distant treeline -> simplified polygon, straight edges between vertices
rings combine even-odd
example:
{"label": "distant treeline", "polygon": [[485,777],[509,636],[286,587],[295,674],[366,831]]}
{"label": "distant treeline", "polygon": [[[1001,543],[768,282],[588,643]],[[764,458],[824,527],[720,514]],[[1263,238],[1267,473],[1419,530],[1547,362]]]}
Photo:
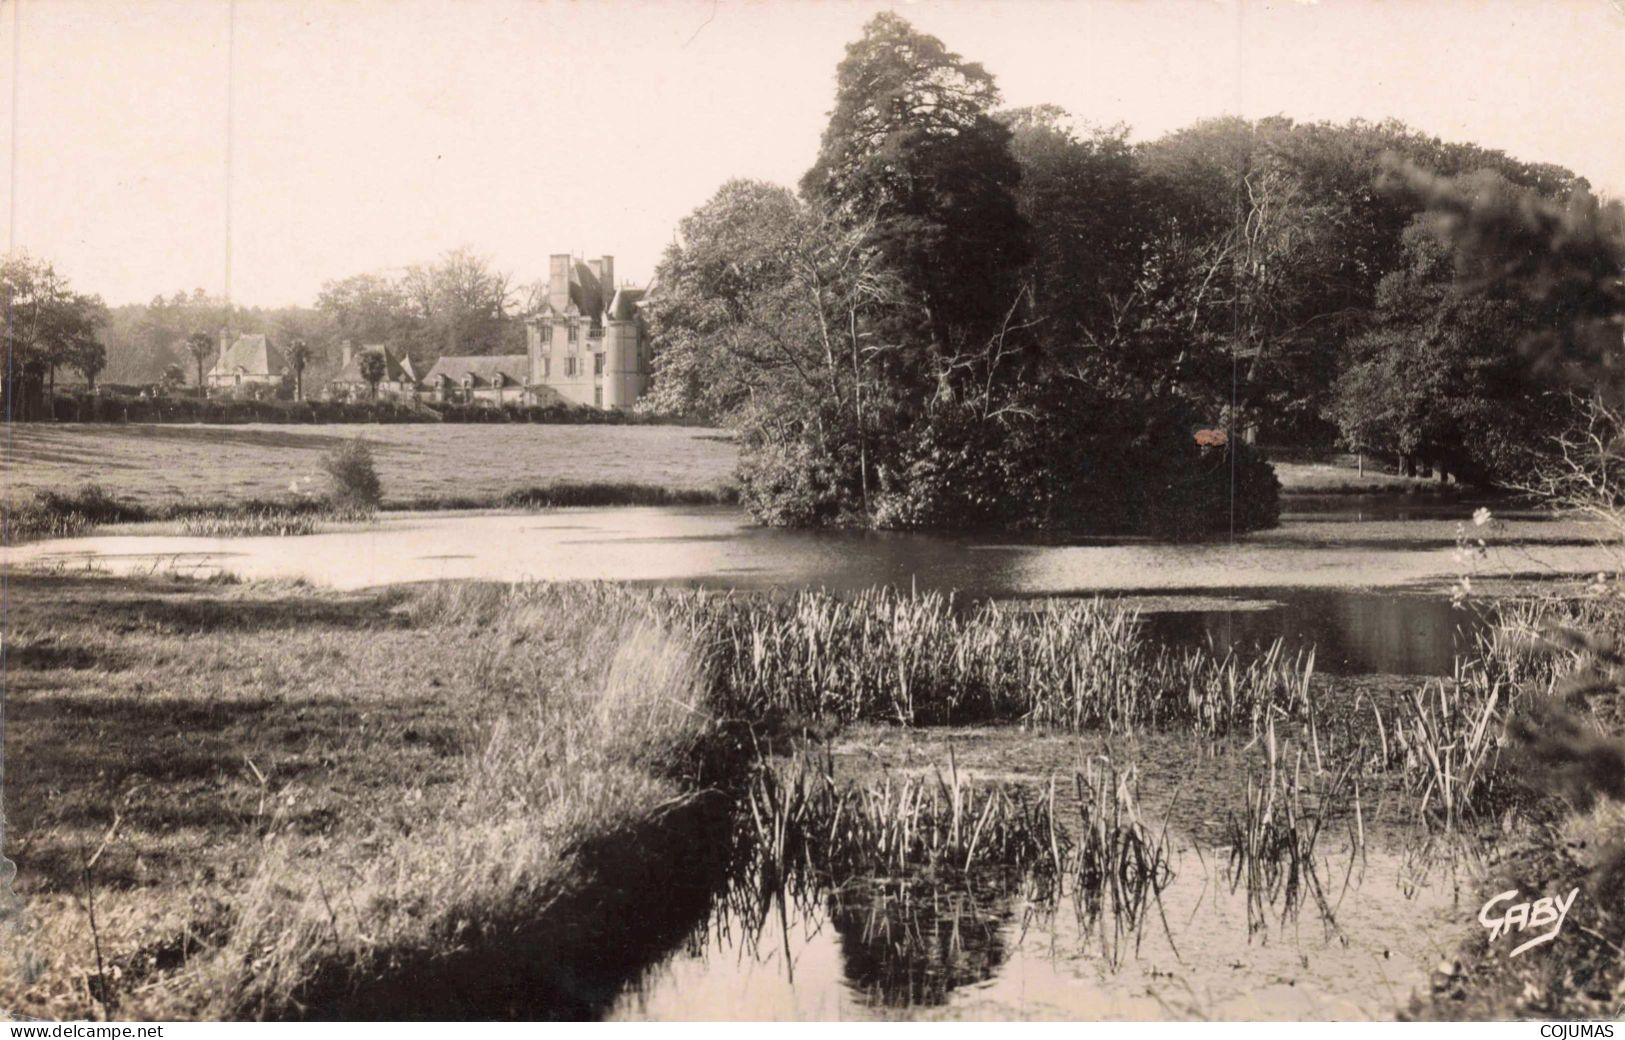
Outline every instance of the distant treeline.
{"label": "distant treeline", "polygon": [[311,424],[348,423],[518,423],[633,425],[684,424],[681,418],[610,411],[571,405],[532,406],[511,404],[501,406],[404,402],[385,400],[375,402],[258,400],[180,396],[140,396],[101,393],[97,394],[59,394],[52,398],[51,417],[58,422],[103,423],[270,423]]}

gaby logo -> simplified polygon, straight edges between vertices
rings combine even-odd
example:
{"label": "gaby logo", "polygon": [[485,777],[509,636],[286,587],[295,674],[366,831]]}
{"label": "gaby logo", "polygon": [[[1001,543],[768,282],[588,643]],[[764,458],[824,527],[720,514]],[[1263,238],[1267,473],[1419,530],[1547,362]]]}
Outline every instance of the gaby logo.
{"label": "gaby logo", "polygon": [[1564,897],[1543,897],[1532,902],[1513,902],[1521,897],[1520,891],[1512,890],[1500,893],[1490,898],[1479,911],[1478,920],[1490,932],[1489,939],[1492,943],[1501,937],[1515,932],[1521,937],[1525,932],[1536,929],[1546,929],[1512,949],[1509,956],[1515,956],[1556,938],[1578,894],[1577,886]]}

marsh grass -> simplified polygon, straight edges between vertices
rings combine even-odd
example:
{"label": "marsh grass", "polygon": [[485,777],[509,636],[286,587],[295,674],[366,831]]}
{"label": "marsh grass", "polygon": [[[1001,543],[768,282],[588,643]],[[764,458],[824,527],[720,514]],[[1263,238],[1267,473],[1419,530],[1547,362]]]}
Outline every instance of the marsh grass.
{"label": "marsh grass", "polygon": [[1281,921],[1294,917],[1305,900],[1313,901],[1327,925],[1335,928],[1335,911],[1320,873],[1318,847],[1328,824],[1342,811],[1352,811],[1350,871],[1365,842],[1362,808],[1353,760],[1334,773],[1317,769],[1313,757],[1303,749],[1279,746],[1273,726],[1269,728],[1260,744],[1265,762],[1259,772],[1248,771],[1242,811],[1229,813],[1224,827],[1232,889],[1245,887],[1249,932],[1266,928],[1273,909],[1278,907]]}
{"label": "marsh grass", "polygon": [[[1100,760],[1045,786],[984,783],[948,759],[940,773],[838,781],[827,757],[774,758],[777,739],[806,723],[1008,721],[1057,730],[1157,727],[1192,734],[1245,736],[1290,723],[1313,735],[1312,660],[1272,649],[1256,659],[1159,648],[1144,637],[1133,613],[1101,601],[965,608],[945,597],[878,590],[847,598],[812,592],[777,598],[644,591],[613,585],[454,583],[351,595],[260,583],[229,585],[43,575],[18,579],[8,674],[8,805],[24,841],[16,856],[40,886],[29,894],[42,950],[57,958],[24,987],[0,981],[0,1001],[24,1010],[84,1018],[105,998],[115,1015],[242,1018],[595,1014],[631,973],[692,929],[743,855],[756,892],[779,893],[808,878],[823,891],[851,882],[947,883],[968,894],[995,879],[1026,878],[1120,934],[1154,908],[1171,872],[1163,835],[1140,817],[1134,771]],[[114,805],[126,821],[94,872],[95,935],[73,897],[84,881],[76,849],[103,841]]]}
{"label": "marsh grass", "polygon": [[966,606],[936,592],[912,593],[881,587],[846,596],[806,590],[778,599],[723,597],[669,601],[688,615],[722,662],[721,679],[733,700],[757,713],[839,721],[890,721],[913,725],[1016,721],[1037,727],[1129,731],[1143,725],[1188,727],[1210,736],[1236,731],[1255,732],[1269,717],[1307,717],[1313,654],[1288,655],[1279,641],[1255,658],[1165,647],[1143,636],[1136,611],[1102,599],[1051,601],[1036,608],[992,602]]}
{"label": "marsh grass", "polygon": [[1475,811],[1485,806],[1502,783],[1498,768],[1517,688],[1508,681],[1479,667],[1459,668],[1455,679],[1431,681],[1412,691],[1401,711],[1393,733],[1403,758],[1404,777],[1422,816],[1440,820],[1447,829],[1472,819]]}
{"label": "marsh grass", "polygon": [[799,758],[787,767],[762,769],[747,790],[743,815],[761,859],[761,873],[767,878],[789,878],[810,870],[838,884],[849,878],[900,875],[918,871],[966,873],[981,867],[1027,867],[1048,862],[1055,826],[1048,807],[1030,799],[1020,787],[974,784],[956,773],[931,777],[886,775],[866,784],[838,782],[829,762]]}
{"label": "marsh grass", "polygon": [[220,514],[204,514],[185,517],[178,522],[180,533],[187,536],[225,537],[294,536],[313,534],[318,528],[318,519],[312,515],[279,510],[268,510],[263,512]]}
{"label": "marsh grass", "polygon": [[87,483],[74,492],[41,491],[20,502],[8,502],[4,515],[4,540],[6,544],[37,538],[72,537],[100,525],[137,522],[152,518],[143,508],[111,496],[97,484]]}
{"label": "marsh grass", "polygon": [[[948,883],[991,873],[1036,879],[1049,902],[1071,894],[1093,917],[1106,905],[1122,919],[1135,919],[1172,877],[1165,833],[1152,832],[1140,815],[1134,769],[1121,770],[1108,759],[1093,760],[1064,782],[1055,777],[1041,789],[1022,784],[978,782],[958,769],[951,756],[946,770],[927,775],[887,773],[862,779],[839,780],[831,758],[799,755],[784,763],[764,766],[748,787],[741,813],[744,844],[754,856],[749,875],[770,889],[793,880],[805,885],[810,877],[831,888],[878,878],[930,878]],[[1078,822],[1076,832],[1062,820],[1070,813]]]}
{"label": "marsh grass", "polygon": [[414,611],[414,590],[348,595],[260,583],[229,585],[84,576],[16,576],[11,589],[13,653],[7,658],[8,849],[27,880],[0,971],[0,1005],[60,1018],[117,1017],[227,1018],[590,1015],[636,967],[687,931],[709,903],[711,847],[730,834],[724,792],[748,755],[709,708],[699,655],[631,599],[571,586],[514,597],[485,625],[448,619],[435,604]]}

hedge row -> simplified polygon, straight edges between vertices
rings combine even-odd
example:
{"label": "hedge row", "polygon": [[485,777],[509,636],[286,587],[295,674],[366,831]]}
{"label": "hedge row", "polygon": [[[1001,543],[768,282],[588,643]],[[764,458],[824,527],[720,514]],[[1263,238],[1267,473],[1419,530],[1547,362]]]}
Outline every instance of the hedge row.
{"label": "hedge row", "polygon": [[137,423],[187,422],[218,423],[475,423],[650,424],[679,421],[568,405],[530,406],[511,404],[499,407],[484,405],[411,403],[389,400],[370,402],[249,400],[97,395],[56,396],[52,402],[53,418],[60,422]]}

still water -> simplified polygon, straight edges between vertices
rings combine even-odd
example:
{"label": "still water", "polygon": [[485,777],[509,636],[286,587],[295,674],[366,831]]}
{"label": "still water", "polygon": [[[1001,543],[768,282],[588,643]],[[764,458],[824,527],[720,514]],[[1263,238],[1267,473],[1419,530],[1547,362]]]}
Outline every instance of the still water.
{"label": "still water", "polygon": [[1279,637],[1291,649],[1315,649],[1317,671],[1338,674],[1452,675],[1456,657],[1474,649],[1474,635],[1490,623],[1483,611],[1453,605],[1447,597],[1350,589],[1312,590],[1272,590],[1264,600],[1252,595],[1221,600],[1200,610],[1160,610],[1144,614],[1146,631],[1161,641],[1184,645],[1202,644],[1244,652],[1266,646]]}
{"label": "still water", "polygon": [[877,880],[814,895],[789,892],[762,908],[723,902],[690,944],[628,989],[609,1016],[622,1019],[674,1020],[730,1016],[750,1020],[990,1019],[1155,1020],[1203,1018],[1265,1020],[1390,1019],[1454,945],[1466,914],[1458,886],[1469,877],[1446,864],[1425,867],[1402,850],[1342,850],[1325,855],[1326,903],[1249,913],[1248,895],[1225,874],[1223,850],[1187,847],[1175,856],[1173,881],[1137,921],[1084,913],[1069,898],[1043,903],[1021,893]]}
{"label": "still water", "polygon": [[[1187,605],[1199,593],[1203,606],[1152,620],[1160,636],[1242,645],[1282,637],[1297,646],[1316,645],[1322,670],[1446,674],[1473,621],[1437,594],[1467,567],[1483,575],[1588,573],[1617,566],[1583,528],[1530,513],[1508,513],[1483,530],[1472,525],[1473,502],[1432,503],[1344,496],[1288,499],[1280,528],[1237,537],[1176,544],[1130,539],[1057,542],[1009,537],[870,532],[813,532],[763,529],[729,508],[571,509],[529,514],[387,514],[379,521],[300,537],[214,538],[119,532],[36,543],[0,551],[5,566],[90,566],[115,572],[231,573],[246,578],[299,578],[343,589],[445,579],[601,580],[753,590],[814,586],[840,591],[882,584],[956,592],[968,598],[1153,594],[1165,607]],[[1456,549],[1461,534],[1487,541],[1484,558],[1464,564]],[[1431,587],[1434,596],[1378,592],[1406,587]]]}

